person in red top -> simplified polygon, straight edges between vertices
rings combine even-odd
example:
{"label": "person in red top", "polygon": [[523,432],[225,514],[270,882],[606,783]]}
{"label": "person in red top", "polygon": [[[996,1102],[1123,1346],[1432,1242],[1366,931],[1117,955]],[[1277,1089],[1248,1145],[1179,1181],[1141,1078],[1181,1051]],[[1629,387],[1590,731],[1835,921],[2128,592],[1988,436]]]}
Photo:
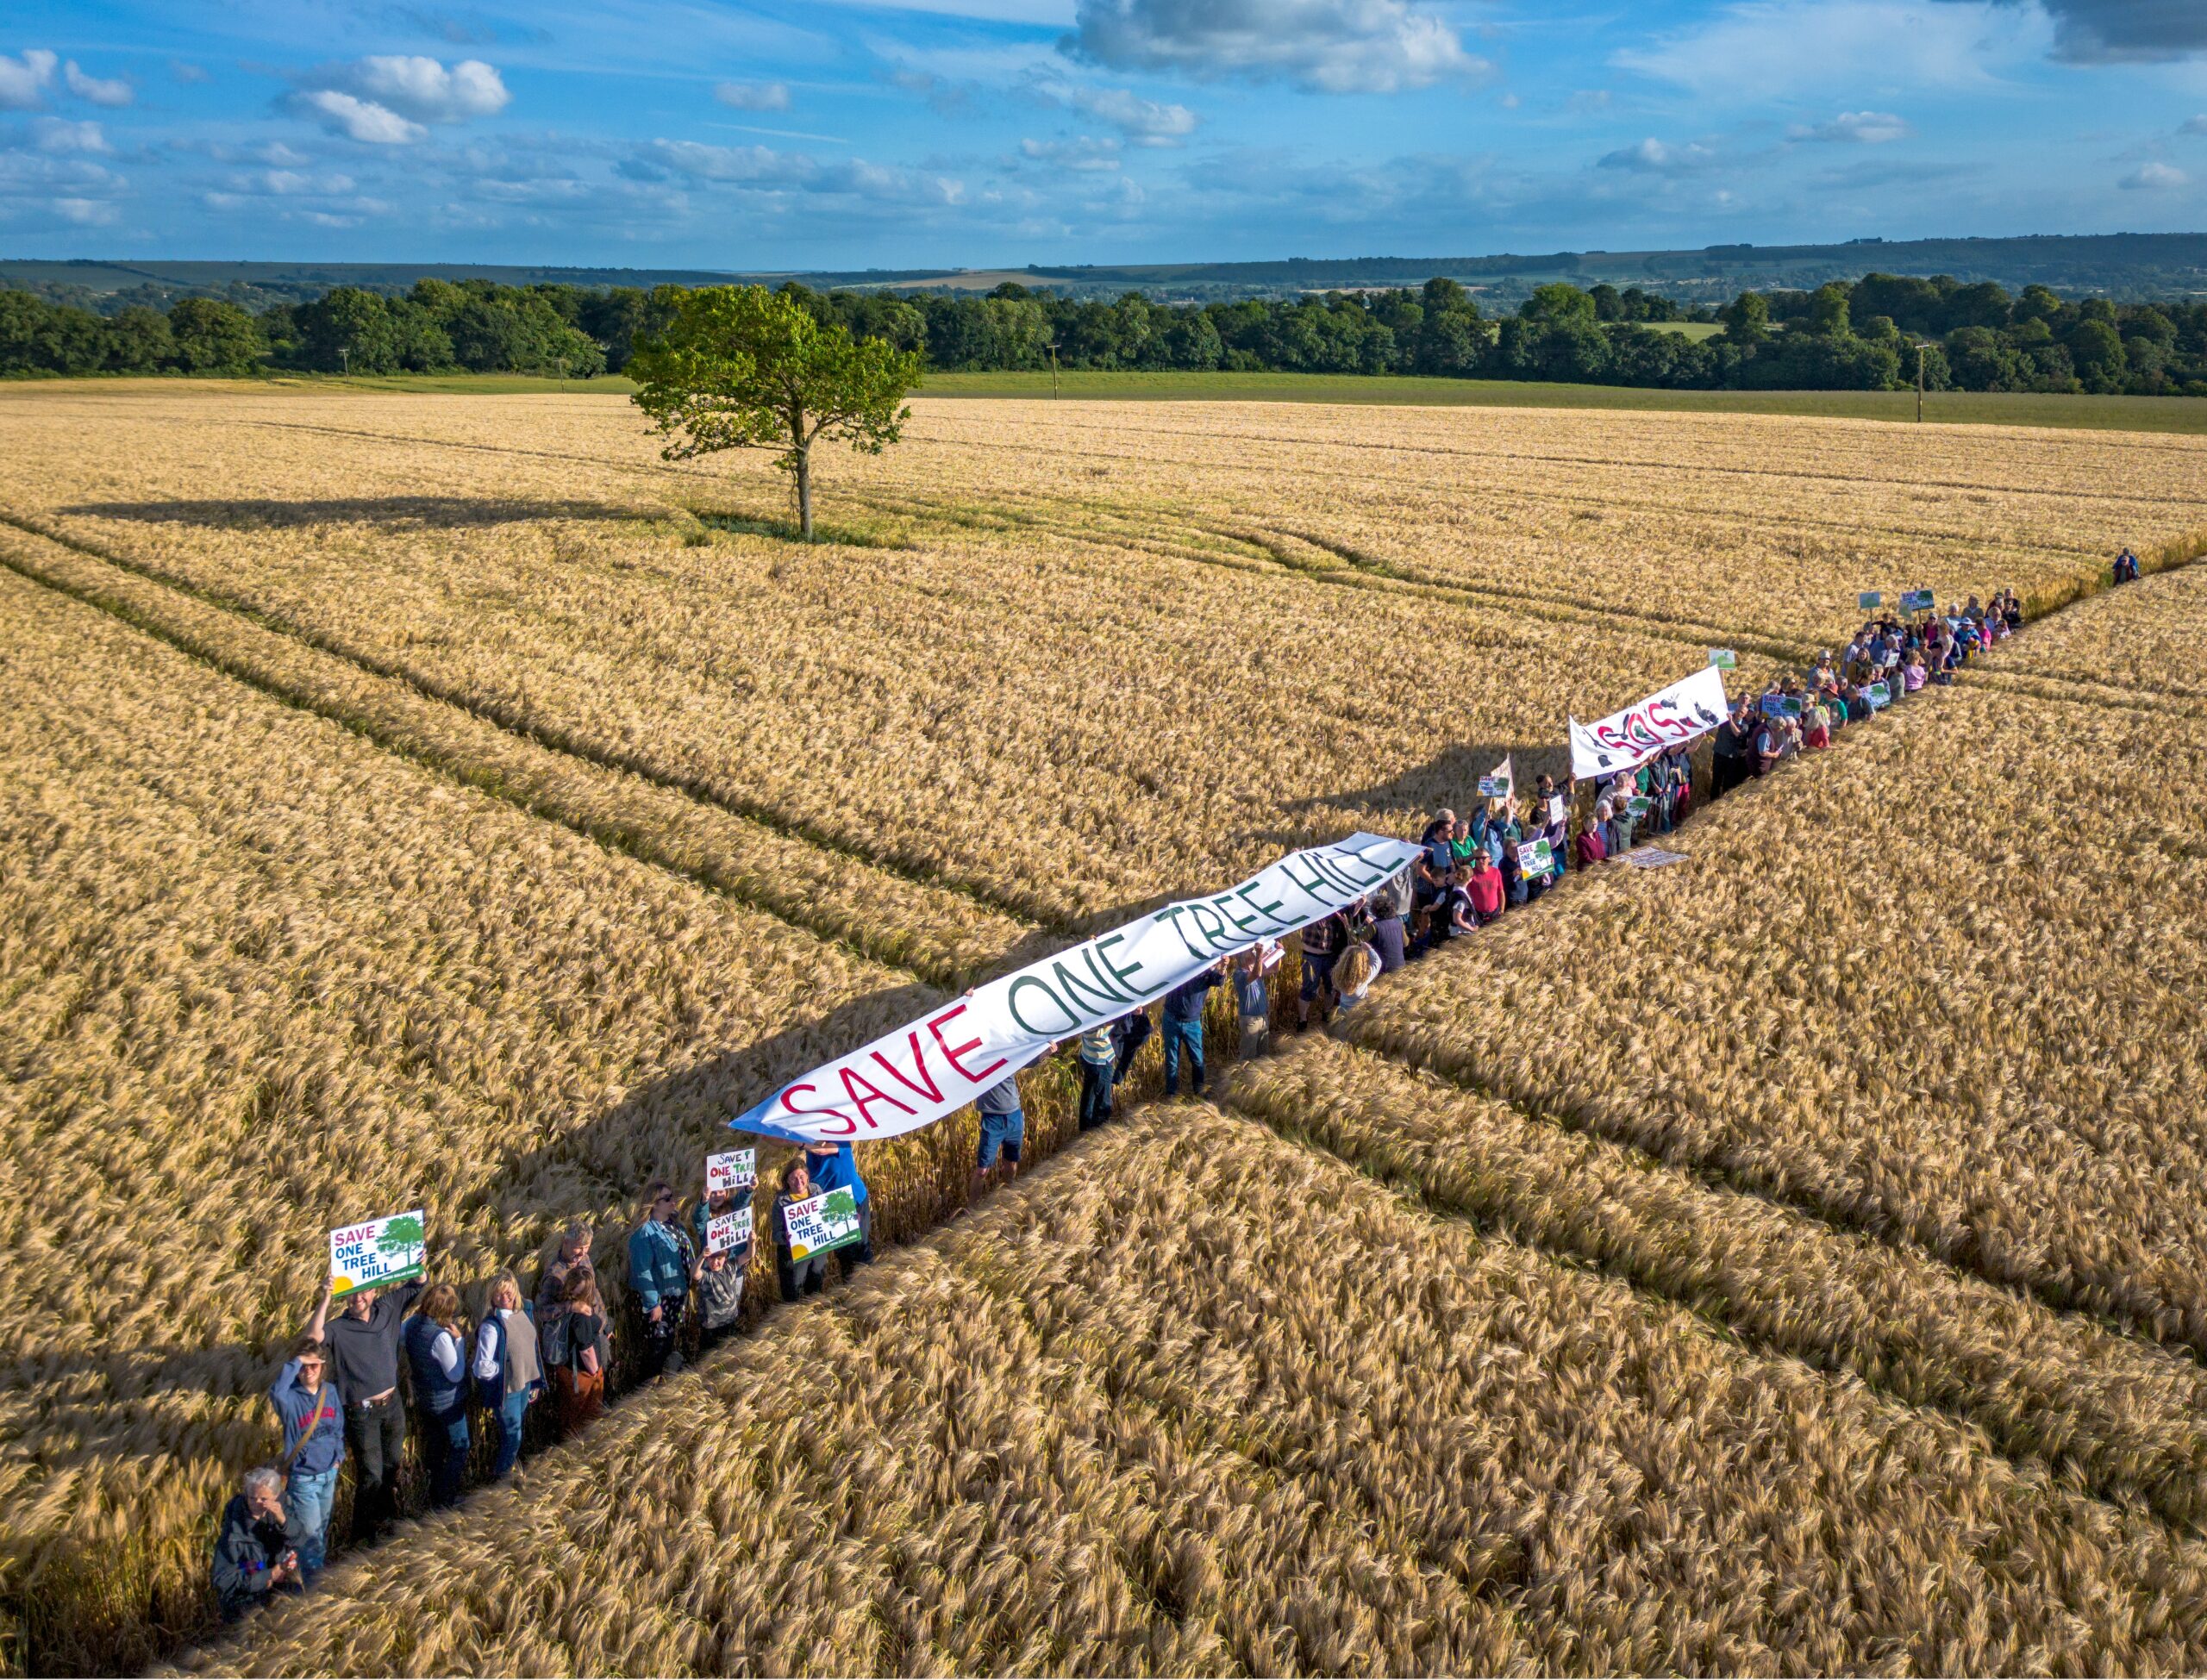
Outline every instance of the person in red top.
{"label": "person in red top", "polygon": [[1612,810],[1607,801],[1597,803],[1593,819],[1582,828],[1577,841],[1578,865],[1583,868],[1606,860],[1608,854],[1604,831]]}
{"label": "person in red top", "polygon": [[1483,847],[1476,853],[1466,884],[1472,912],[1478,923],[1483,926],[1497,918],[1502,911],[1504,891],[1503,876]]}

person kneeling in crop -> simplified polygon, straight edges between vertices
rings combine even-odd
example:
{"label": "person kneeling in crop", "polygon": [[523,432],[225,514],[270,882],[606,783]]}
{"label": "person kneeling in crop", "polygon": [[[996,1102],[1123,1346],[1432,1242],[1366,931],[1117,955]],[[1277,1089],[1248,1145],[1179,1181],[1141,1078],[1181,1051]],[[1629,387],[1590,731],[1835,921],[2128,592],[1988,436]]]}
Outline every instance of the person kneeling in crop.
{"label": "person kneeling in crop", "polygon": [[278,1593],[297,1594],[303,1589],[303,1572],[297,1552],[298,1530],[288,1524],[283,1500],[284,1474],[273,1466],[259,1465],[245,1472],[240,1493],[229,1500],[219,1522],[211,1564],[212,1580],[222,1620],[233,1622]]}

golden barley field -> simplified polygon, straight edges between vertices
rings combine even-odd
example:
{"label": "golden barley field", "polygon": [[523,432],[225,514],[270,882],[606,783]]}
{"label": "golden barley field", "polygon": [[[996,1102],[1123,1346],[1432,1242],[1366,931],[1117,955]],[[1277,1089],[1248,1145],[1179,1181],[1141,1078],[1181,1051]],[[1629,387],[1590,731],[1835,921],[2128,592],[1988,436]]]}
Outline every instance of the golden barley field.
{"label": "golden barley field", "polygon": [[[28,1298],[0,1401],[0,1659],[20,1671],[516,1672],[2167,1671],[2207,1668],[2200,1472],[2207,1468],[2207,1134],[2198,1117],[2204,826],[2187,771],[2207,738],[2186,657],[2206,609],[2207,444],[2179,437],[1652,414],[918,401],[909,439],[880,460],[828,462],[818,546],[776,535],[779,486],[757,459],[666,465],[617,398],[436,397],[125,382],[0,390],[0,1247]],[[2010,586],[2046,616],[1975,669],[1692,820],[1671,871],[1605,870],[1389,981],[1352,1015],[1221,1080],[1216,1109],[1159,1103],[1073,1143],[1060,1063],[1024,1077],[1041,1170],[966,1212],[972,1116],[868,1153],[885,1257],[823,1299],[765,1313],[734,1345],[463,1505],[334,1566],[311,1599],[216,1638],[203,1560],[224,1484],[276,1446],[262,1390],[312,1302],[331,1224],[426,1202],[435,1267],[468,1293],[587,1216],[610,1283],[647,1181],[692,1182],[729,1112],[993,971],[1354,827],[1410,834],[1500,758],[1560,770],[1565,714],[1595,717],[1737,647],[1744,686],[1845,637],[1859,590]],[[2091,594],[2125,541],[2167,575]]]}

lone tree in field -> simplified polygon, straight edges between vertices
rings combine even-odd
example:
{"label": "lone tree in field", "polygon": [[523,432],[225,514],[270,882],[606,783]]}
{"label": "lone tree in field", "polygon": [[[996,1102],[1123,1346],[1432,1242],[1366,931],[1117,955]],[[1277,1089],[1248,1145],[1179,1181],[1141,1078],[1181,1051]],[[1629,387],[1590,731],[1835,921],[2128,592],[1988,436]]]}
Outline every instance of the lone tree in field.
{"label": "lone tree in field", "polygon": [[921,358],[875,339],[855,340],[841,324],[822,324],[791,295],[756,286],[704,288],[685,295],[664,332],[639,342],[625,370],[641,386],[633,399],[672,440],[661,451],[664,459],[685,459],[732,447],[780,447],[777,465],[794,477],[803,540],[813,538],[811,448],[822,437],[874,455],[898,439],[910,410],[901,401],[920,378]]}

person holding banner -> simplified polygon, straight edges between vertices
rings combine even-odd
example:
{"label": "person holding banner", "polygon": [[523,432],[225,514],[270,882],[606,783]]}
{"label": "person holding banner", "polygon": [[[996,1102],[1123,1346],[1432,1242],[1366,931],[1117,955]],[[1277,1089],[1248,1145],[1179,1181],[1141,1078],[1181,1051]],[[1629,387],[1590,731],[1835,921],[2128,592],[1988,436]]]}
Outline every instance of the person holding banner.
{"label": "person holding banner", "polygon": [[859,1265],[871,1263],[874,1257],[872,1244],[872,1217],[867,1187],[856,1165],[853,1145],[847,1138],[838,1141],[817,1140],[805,1144],[811,1183],[815,1194],[845,1188],[852,1193],[859,1214],[860,1235],[858,1244],[842,1250],[846,1278]]}
{"label": "person holding banner", "polygon": [[1178,1095],[1182,1055],[1186,1058],[1192,1096],[1202,1096],[1205,1076],[1203,1046],[1203,1014],[1208,993],[1223,981],[1222,964],[1215,962],[1166,994],[1161,1015],[1165,1073],[1164,1094],[1168,1099]]}
{"label": "person holding banner", "polygon": [[406,1431],[404,1406],[399,1390],[399,1341],[405,1314],[424,1286],[414,1278],[400,1285],[355,1290],[347,1295],[339,1317],[328,1319],[332,1285],[327,1284],[307,1333],[326,1341],[331,1371],[344,1401],[345,1439],[354,1459],[355,1482],[350,1539],[354,1546],[373,1546],[385,1525],[397,1517],[397,1480]]}
{"label": "person holding banner", "polygon": [[824,1253],[812,1254],[800,1260],[793,1253],[789,1223],[789,1210],[793,1205],[809,1201],[816,1193],[807,1167],[807,1156],[801,1152],[785,1165],[780,1178],[780,1190],[770,1211],[773,1224],[778,1293],[783,1302],[792,1303],[824,1288],[827,1258]]}
{"label": "person holding banner", "polygon": [[[1121,1023],[1109,1021],[1092,1023],[1078,1035],[1077,1054],[1082,1078],[1077,1125],[1081,1132],[1093,1130],[1111,1118],[1113,1090],[1116,1081]],[[1009,1142],[1015,1174],[1023,1139],[1023,1115],[1012,1075],[1000,1084],[1011,1086],[1012,1107],[1009,1112],[1020,1115],[1021,1138],[1010,1138],[1008,1127],[998,1125],[992,1140],[990,1109],[982,1106],[979,1153],[977,1159],[975,1193],[978,1192],[980,1177],[995,1165],[995,1150]]]}
{"label": "person holding banner", "polygon": [[[973,1112],[980,1115],[980,1140],[973,1147],[973,1181],[968,1197],[979,1196],[1001,1160],[1010,1180],[1020,1177],[1020,1152],[1026,1145],[1026,1109],[1020,1102],[1020,1075],[1008,1073],[973,1100]],[[1091,1062],[1095,1027],[1081,1034],[1081,1131],[1110,1120],[1110,1062]],[[1101,1052],[1110,1059],[1110,1022],[1105,1022]],[[812,1181],[814,1190],[833,1190],[824,1171]],[[1087,1116],[1101,1101],[1101,1115],[1092,1122]]]}
{"label": "person holding banner", "polygon": [[[1301,978],[1297,1004],[1297,1032],[1308,1029],[1312,1002],[1322,996],[1333,996],[1332,971],[1338,956],[1349,941],[1347,918],[1337,911],[1306,926],[1300,934]],[[1199,1090],[1201,1072],[1197,1076]]]}
{"label": "person holding banner", "polygon": [[1235,977],[1234,982],[1239,1030],[1239,1057],[1243,1062],[1260,1059],[1269,1048],[1271,997],[1260,948],[1253,947],[1235,959]]}
{"label": "person holding banner", "polygon": [[1379,892],[1370,903],[1371,925],[1366,937],[1379,959],[1382,975],[1396,971],[1405,966],[1408,958],[1406,931],[1396,892],[1389,890]]}
{"label": "person holding banner", "polygon": [[472,1370],[480,1399],[497,1414],[498,1443],[491,1479],[502,1480],[511,1472],[521,1451],[527,1410],[547,1388],[537,1331],[531,1309],[525,1305],[518,1282],[510,1271],[501,1271],[491,1283],[488,1308],[478,1332]]}
{"label": "person holding banner", "polygon": [[436,1283],[422,1293],[413,1315],[406,1321],[403,1340],[408,1357],[418,1429],[430,1476],[432,1508],[443,1508],[458,1501],[471,1442],[468,1421],[467,1392],[458,1290],[450,1283]]}
{"label": "person holding banner", "polygon": [[[279,1464],[286,1477],[282,1504],[295,1533],[303,1581],[309,1583],[323,1566],[338,1473],[346,1452],[342,1395],[336,1383],[328,1377],[325,1346],[318,1333],[306,1333],[298,1338],[268,1396],[283,1431],[283,1451]],[[326,1290],[321,1311],[326,1311],[328,1296]]]}
{"label": "person holding banner", "polygon": [[628,1239],[629,1287],[642,1322],[643,1338],[640,1382],[653,1380],[665,1372],[678,1372],[684,1366],[678,1344],[696,1263],[686,1235],[679,1225],[678,1202],[672,1184],[659,1179],[650,1185],[646,1216]]}

